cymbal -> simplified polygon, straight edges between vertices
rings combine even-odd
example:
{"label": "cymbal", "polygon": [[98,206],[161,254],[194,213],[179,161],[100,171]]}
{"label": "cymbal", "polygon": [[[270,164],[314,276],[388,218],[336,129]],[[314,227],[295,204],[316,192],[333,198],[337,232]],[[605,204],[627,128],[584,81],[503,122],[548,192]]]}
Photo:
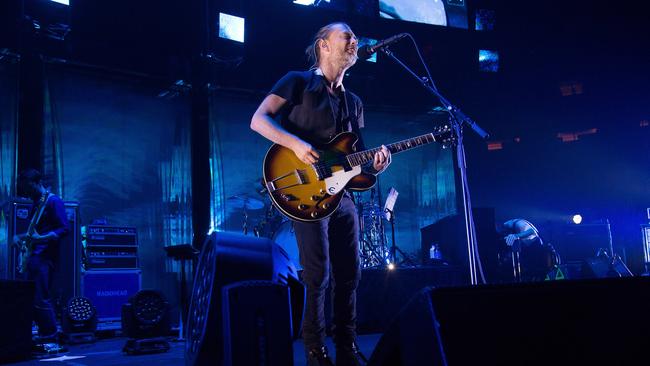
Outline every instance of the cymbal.
{"label": "cymbal", "polygon": [[256,210],[260,209],[264,207],[264,203],[258,199],[254,198],[244,195],[236,195],[228,198],[228,206],[235,208],[240,208],[248,210]]}

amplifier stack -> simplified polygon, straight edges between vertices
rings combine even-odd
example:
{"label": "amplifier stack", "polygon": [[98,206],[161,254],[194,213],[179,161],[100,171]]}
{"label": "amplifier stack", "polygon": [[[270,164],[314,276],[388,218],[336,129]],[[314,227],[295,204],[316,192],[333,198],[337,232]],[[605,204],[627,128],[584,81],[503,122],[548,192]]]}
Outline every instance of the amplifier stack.
{"label": "amplifier stack", "polygon": [[92,270],[138,269],[138,239],[136,227],[123,227],[96,225],[87,225],[85,236],[85,270]]}
{"label": "amplifier stack", "polygon": [[91,300],[97,311],[98,329],[116,329],[120,327],[121,307],[126,302],[141,289],[141,273],[139,269],[138,252],[138,236],[136,227],[127,227],[100,225],[89,225],[85,227],[84,258],[84,272],[82,278],[82,294]]}

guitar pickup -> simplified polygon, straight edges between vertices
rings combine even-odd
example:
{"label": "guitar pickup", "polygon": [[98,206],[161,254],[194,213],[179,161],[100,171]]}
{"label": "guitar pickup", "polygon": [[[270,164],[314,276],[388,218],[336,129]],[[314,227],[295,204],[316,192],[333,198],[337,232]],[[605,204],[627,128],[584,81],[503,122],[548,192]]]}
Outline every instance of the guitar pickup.
{"label": "guitar pickup", "polygon": [[332,176],[332,172],[330,167],[329,167],[325,164],[321,162],[317,162],[317,163],[311,165],[316,175],[318,180],[323,180],[328,177]]}

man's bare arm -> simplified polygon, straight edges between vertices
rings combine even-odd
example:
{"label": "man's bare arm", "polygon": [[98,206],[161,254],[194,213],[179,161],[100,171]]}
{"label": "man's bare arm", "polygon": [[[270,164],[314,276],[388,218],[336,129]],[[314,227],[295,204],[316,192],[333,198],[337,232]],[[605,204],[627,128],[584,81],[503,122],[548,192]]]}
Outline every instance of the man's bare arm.
{"label": "man's bare arm", "polygon": [[262,102],[252,117],[250,127],[263,136],[273,142],[279,144],[292,150],[300,160],[307,164],[314,164],[318,159],[319,155],[309,143],[288,132],[273,119],[287,102],[287,100],[279,96],[270,93]]}

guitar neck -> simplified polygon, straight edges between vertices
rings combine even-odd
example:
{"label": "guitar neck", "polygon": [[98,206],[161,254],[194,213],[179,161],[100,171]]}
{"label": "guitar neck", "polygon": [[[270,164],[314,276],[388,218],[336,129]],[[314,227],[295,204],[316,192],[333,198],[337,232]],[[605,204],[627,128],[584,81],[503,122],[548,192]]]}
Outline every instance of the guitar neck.
{"label": "guitar neck", "polygon": [[[427,134],[415,137],[386,145],[391,154],[395,154],[431,143],[436,142],[436,137],[432,132]],[[352,167],[357,166],[373,161],[375,153],[382,149],[380,147],[375,148],[347,155],[348,161]]]}

